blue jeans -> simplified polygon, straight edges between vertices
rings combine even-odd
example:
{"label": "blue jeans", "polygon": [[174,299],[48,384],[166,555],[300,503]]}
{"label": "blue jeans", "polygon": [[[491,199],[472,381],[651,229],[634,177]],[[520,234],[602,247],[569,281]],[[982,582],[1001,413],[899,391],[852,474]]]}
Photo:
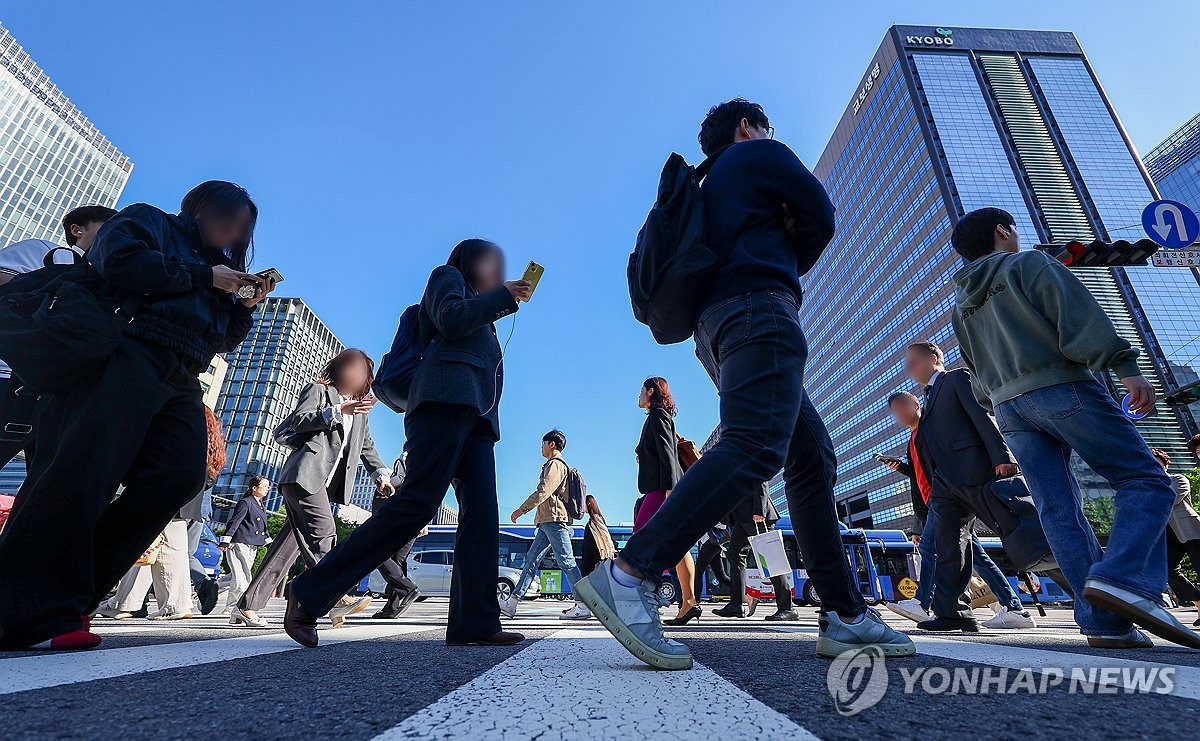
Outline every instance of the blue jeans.
{"label": "blue jeans", "polygon": [[573,590],[576,583],[582,576],[577,566],[571,542],[571,527],[567,523],[557,522],[548,522],[537,525],[535,536],[526,555],[521,576],[513,593],[519,600],[524,597],[530,586],[540,563],[548,551],[553,551],[558,566],[564,573]]}
{"label": "blue jeans", "polygon": [[934,590],[934,577],[936,569],[936,510],[931,500],[925,523],[917,549],[920,559],[920,567],[917,592],[915,596],[927,613],[932,605]]}
{"label": "blue jeans", "polygon": [[[1096,578],[1158,602],[1167,580],[1165,527],[1175,499],[1171,482],[1137,430],[1099,381],[1065,383],[1031,391],[995,406],[997,423],[1026,476],[1049,543],[1062,571],[1076,594],[1081,595],[1085,579]],[[1082,494],[1069,465],[1072,450],[1114,487],[1116,512],[1106,552],[1102,550],[1082,511]],[[1085,635],[1122,634],[1130,629],[1130,623],[1078,597],[1074,603],[1075,620]]]}
{"label": "blue jeans", "polygon": [[[936,500],[931,500],[929,509],[920,542],[917,547],[921,560],[918,591],[916,597],[927,612],[931,607],[934,595],[936,555]],[[1019,596],[1003,573],[986,552],[977,536],[972,533],[972,561],[975,572],[984,580],[995,595],[1001,605],[1017,612],[1024,611]]]}
{"label": "blue jeans", "polygon": [[837,461],[828,431],[804,388],[804,372],[808,349],[799,321],[797,299],[788,293],[763,290],[719,301],[703,311],[695,326],[696,353],[718,389],[720,400],[720,440],[684,474],[655,516],[627,542],[619,558],[653,580],[665,569],[674,566],[702,535],[747,496],[758,496],[763,483],[783,469],[786,495],[797,542],[809,576],[826,609],[850,618],[866,610],[843,548],[833,497]]}

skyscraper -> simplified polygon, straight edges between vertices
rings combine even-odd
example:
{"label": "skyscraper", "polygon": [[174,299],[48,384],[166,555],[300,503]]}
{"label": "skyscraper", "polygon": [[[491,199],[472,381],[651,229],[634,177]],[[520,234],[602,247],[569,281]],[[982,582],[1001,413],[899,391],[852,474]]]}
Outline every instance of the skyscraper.
{"label": "skyscraper", "polygon": [[5,28],[0,25],[0,248],[30,237],[62,242],[61,221],[66,212],[82,204],[115,206],[132,170],[132,163],[81,113],[28,55]]}
{"label": "skyscraper", "polygon": [[1184,203],[1194,210],[1200,210],[1200,114],[1197,114],[1146,155],[1144,159],[1147,170],[1157,186],[1161,196]]}
{"label": "skyscraper", "polygon": [[[806,297],[800,314],[811,347],[805,386],[828,423],[839,457],[837,496],[843,519],[857,525],[902,526],[911,511],[908,483],[872,459],[873,452],[903,453],[909,432],[892,424],[884,402],[890,391],[913,388],[902,372],[902,353],[909,342],[928,339],[942,345],[952,366],[961,360],[950,322],[954,291],[952,276],[963,264],[949,243],[953,226],[964,212],[993,205],[1013,213],[1024,247],[1076,238],[1139,238],[1142,208],[1154,198],[1151,182],[1073,33],[931,27],[893,26],[867,67],[814,171],[825,184],[838,211],[839,229],[822,262],[803,280]],[[1126,339],[1143,350],[1141,369],[1159,390],[1173,385],[1196,352],[1194,318],[1180,308],[1200,305],[1200,285],[1188,269],[1144,267],[1123,269],[1091,268],[1077,271]],[[1184,433],[1195,424],[1190,416],[1159,404],[1155,414],[1137,424],[1149,442],[1185,460]],[[1086,492],[1094,496],[1110,490],[1078,461],[1074,462]]]}
{"label": "skyscraper", "polygon": [[[227,463],[214,488],[218,515],[223,518],[228,516],[231,501],[236,501],[247,489],[246,480],[249,475],[264,475],[275,483],[283,463],[291,450],[273,441],[273,430],[293,408],[303,387],[317,378],[319,372],[329,359],[346,348],[333,333],[301,299],[268,297],[261,304],[252,330],[243,343],[225,357],[228,367],[216,410],[227,438]],[[281,505],[278,493],[274,487],[264,503],[271,510]]]}

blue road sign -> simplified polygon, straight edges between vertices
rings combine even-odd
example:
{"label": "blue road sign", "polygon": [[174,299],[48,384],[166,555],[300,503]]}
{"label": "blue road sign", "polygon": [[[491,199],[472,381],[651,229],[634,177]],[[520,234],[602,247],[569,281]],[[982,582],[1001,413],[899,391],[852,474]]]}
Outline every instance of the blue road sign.
{"label": "blue road sign", "polygon": [[1200,221],[1195,213],[1185,204],[1171,200],[1160,200],[1150,203],[1142,212],[1142,226],[1151,240],[1168,249],[1179,249],[1188,247],[1200,237]]}

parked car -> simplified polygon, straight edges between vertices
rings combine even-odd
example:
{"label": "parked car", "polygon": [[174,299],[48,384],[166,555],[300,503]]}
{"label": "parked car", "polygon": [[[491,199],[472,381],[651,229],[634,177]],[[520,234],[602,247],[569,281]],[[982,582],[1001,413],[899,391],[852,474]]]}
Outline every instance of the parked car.
{"label": "parked car", "polygon": [[206,573],[213,578],[219,578],[221,574],[221,561],[222,555],[218,547],[219,540],[207,524],[205,524],[195,555],[202,565]]}
{"label": "parked car", "polygon": [[[427,550],[412,553],[408,560],[408,572],[410,577],[417,585],[422,597],[448,597],[453,569],[454,552],[450,550]],[[500,598],[507,598],[512,592],[520,578],[521,570],[500,566],[498,575],[497,593]],[[370,591],[382,593],[382,588],[386,587],[376,573],[371,578]],[[539,597],[539,585],[536,579],[525,597],[531,599]],[[375,590],[377,580],[381,589]]]}

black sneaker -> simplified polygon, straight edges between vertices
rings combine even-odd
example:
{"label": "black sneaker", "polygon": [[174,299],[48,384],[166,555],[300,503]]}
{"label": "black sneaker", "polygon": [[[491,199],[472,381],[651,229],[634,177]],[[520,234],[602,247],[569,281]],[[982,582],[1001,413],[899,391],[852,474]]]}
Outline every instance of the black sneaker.
{"label": "black sneaker", "polygon": [[793,609],[786,609],[784,610],[779,610],[772,614],[765,617],[765,621],[799,621],[799,614]]}
{"label": "black sneaker", "polygon": [[214,610],[217,604],[220,590],[216,579],[206,579],[195,589],[199,602],[202,615],[208,615]]}
{"label": "black sneaker", "polygon": [[960,617],[956,616],[950,617],[938,615],[929,620],[918,622],[917,627],[923,630],[934,632],[948,632],[959,631],[971,633],[979,632],[978,624],[973,617]]}

